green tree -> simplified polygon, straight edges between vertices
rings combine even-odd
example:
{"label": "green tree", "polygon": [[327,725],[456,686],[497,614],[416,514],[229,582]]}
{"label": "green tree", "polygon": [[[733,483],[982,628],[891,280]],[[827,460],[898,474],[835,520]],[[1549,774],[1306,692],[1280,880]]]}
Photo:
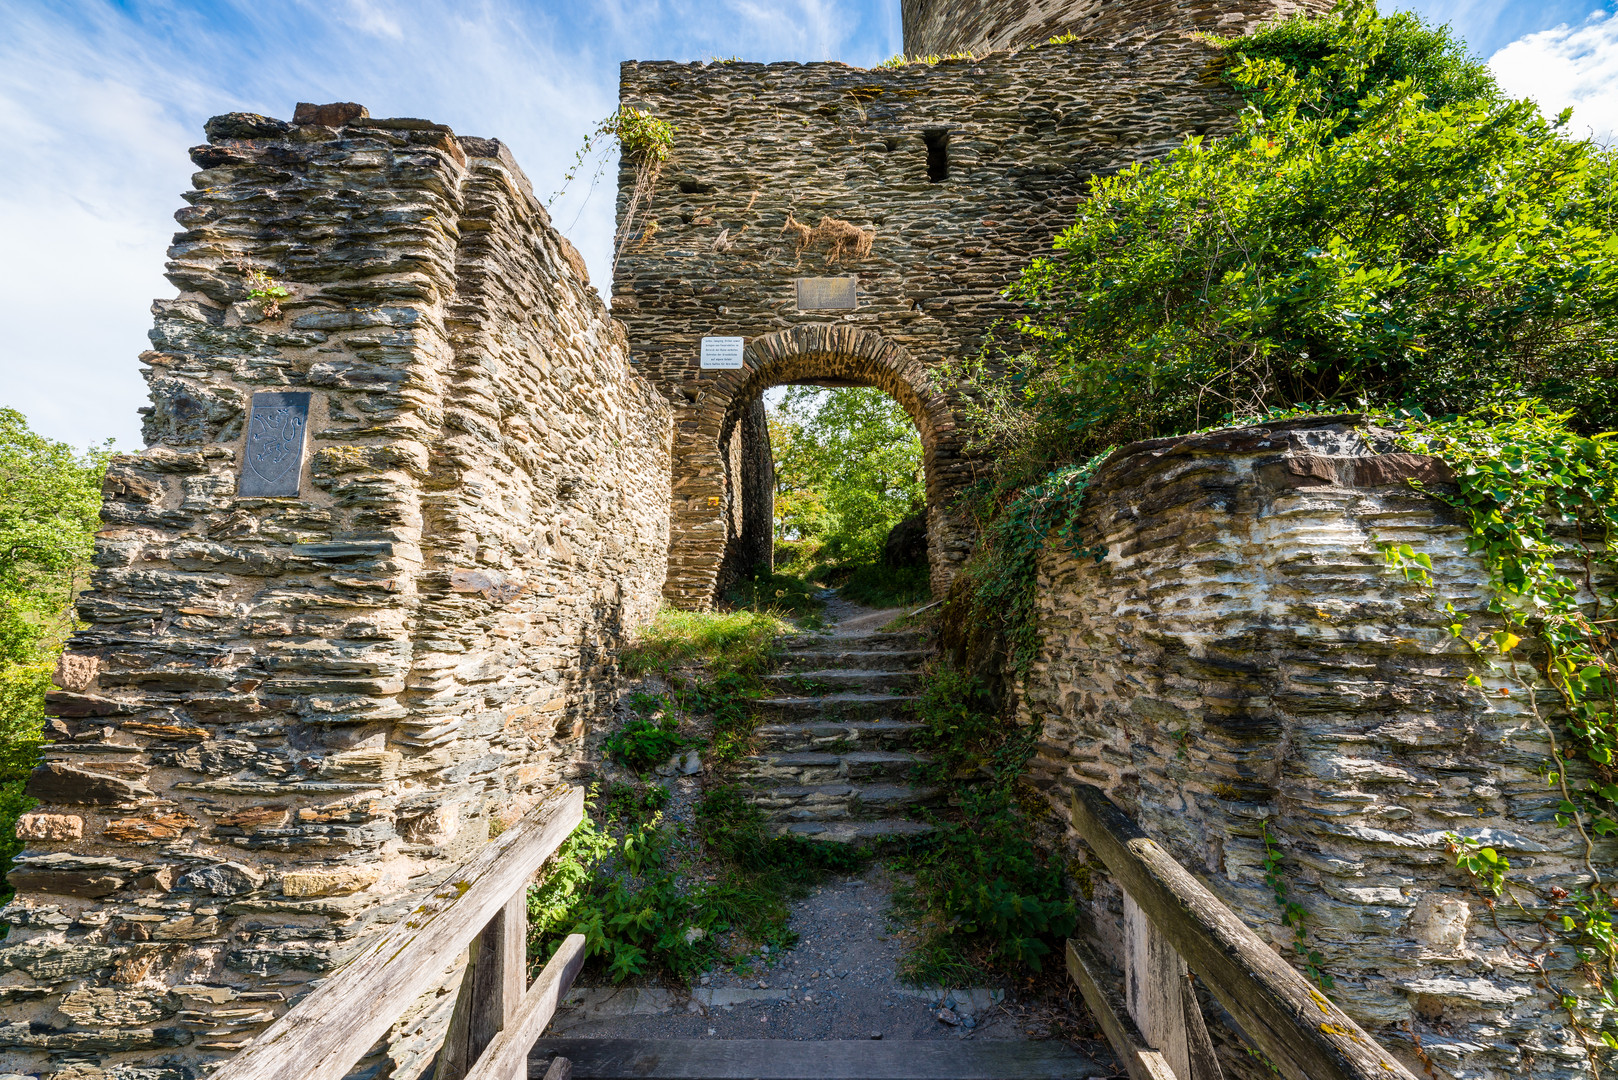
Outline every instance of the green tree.
{"label": "green tree", "polygon": [[880,556],[887,533],[899,520],[922,509],[925,500],[920,439],[913,422],[894,399],[874,388],[823,389],[797,386],[789,388],[780,406],[770,413],[770,431],[777,476],[777,536],[786,541],[819,540],[821,558],[839,562],[869,562]]}
{"label": "green tree", "polygon": [[0,839],[6,866],[20,847],[14,838],[16,817],[33,803],[21,791],[37,758],[44,715],[44,698],[57,657],[74,625],[72,598],[85,585],[99,517],[101,483],[111,451],[105,448],[80,454],[72,447],[31,432],[21,412],[0,407]]}
{"label": "green tree", "polygon": [[1220,140],[1192,139],[1165,159],[1098,180],[1050,255],[1032,262],[1010,293],[1028,305],[1020,344],[997,358],[1013,377],[983,413],[994,437],[1023,451],[1025,477],[1124,440],[1172,434],[1303,404],[1413,406],[1437,415],[1534,398],[1575,412],[1586,431],[1618,426],[1618,395],[1613,394],[1618,237],[1613,231],[1615,155],[1568,136],[1527,101],[1508,101],[1457,41],[1405,14],[1381,19],[1367,0],[1353,0],[1322,20],[1293,19],[1227,44],[1226,79],[1248,102],[1233,134]]}

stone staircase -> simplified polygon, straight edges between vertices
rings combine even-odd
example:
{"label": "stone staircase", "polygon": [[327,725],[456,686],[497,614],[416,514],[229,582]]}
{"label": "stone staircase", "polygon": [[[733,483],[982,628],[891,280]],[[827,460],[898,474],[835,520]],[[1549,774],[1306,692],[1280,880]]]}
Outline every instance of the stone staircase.
{"label": "stone staircase", "polygon": [[768,679],[778,694],[755,702],[755,713],[763,720],[756,734],[758,751],[742,762],[738,778],[750,798],[781,831],[815,839],[840,842],[872,842],[924,833],[929,826],[910,818],[910,808],[941,803],[941,790],[913,783],[912,771],[925,757],[911,748],[920,726],[912,712],[922,664],[930,654],[919,631],[829,636],[799,635],[789,639],[780,669]]}

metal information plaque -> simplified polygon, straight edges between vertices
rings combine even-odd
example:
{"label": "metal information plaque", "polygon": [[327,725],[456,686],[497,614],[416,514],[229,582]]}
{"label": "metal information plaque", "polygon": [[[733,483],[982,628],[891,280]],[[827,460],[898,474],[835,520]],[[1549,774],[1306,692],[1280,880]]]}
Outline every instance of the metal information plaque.
{"label": "metal information plaque", "polygon": [[797,306],[800,311],[829,310],[854,310],[857,306],[857,276],[851,276],[822,278],[796,278]]}
{"label": "metal information plaque", "polygon": [[700,370],[734,370],[743,368],[745,339],[741,337],[705,337],[701,339]]}
{"label": "metal information plaque", "polygon": [[238,486],[238,495],[246,497],[297,497],[300,493],[301,469],[311,397],[311,392],[260,392],[253,394],[243,463]]}

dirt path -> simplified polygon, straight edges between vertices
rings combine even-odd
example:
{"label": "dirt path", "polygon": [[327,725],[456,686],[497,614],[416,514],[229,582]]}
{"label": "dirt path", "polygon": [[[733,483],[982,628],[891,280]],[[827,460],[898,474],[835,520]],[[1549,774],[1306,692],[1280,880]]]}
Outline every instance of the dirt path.
{"label": "dirt path", "polygon": [[[1022,1039],[1051,1037],[1062,1020],[1059,1003],[1010,1001],[1001,987],[919,989],[902,984],[897,971],[912,931],[892,925],[889,915],[896,878],[880,861],[861,874],[829,878],[791,908],[790,925],[799,940],[791,949],[751,953],[740,972],[721,967],[702,977],[697,987],[596,985],[574,989],[548,1030],[559,1037],[847,1040],[852,1039]],[[875,633],[907,609],[873,610],[826,594],[826,616],[831,636],[854,638]],[[674,779],[668,820],[680,823],[700,793],[696,777]],[[1079,1048],[1094,1054],[1094,1043]]]}

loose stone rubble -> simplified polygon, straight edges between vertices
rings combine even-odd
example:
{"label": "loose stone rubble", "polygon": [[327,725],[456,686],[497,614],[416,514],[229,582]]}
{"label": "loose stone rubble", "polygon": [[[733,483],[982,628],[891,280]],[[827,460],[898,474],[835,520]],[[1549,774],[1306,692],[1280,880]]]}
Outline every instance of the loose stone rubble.
{"label": "loose stone rubble", "polygon": [[[74,638],[58,672],[44,761],[27,788],[43,805],[23,819],[10,932],[0,953],[0,1073],[178,1080],[246,1043],[298,993],[576,770],[584,730],[615,698],[614,648],[657,607],[667,555],[670,409],[628,366],[626,340],[502,144],[415,119],[371,119],[360,106],[301,106],[293,123],[242,113],[213,118],[168,267],[179,297],[154,304],[146,452],[117,458],[109,471],[93,584],[79,604],[88,628]],[[263,389],[313,392],[300,498],[237,498],[247,397]],[[417,1076],[436,1049],[458,971],[395,1032],[391,1076]],[[245,270],[260,269],[292,294],[271,319],[246,295]]]}
{"label": "loose stone rubble", "polygon": [[[1441,484],[1450,474],[1437,460],[1397,453],[1329,419],[1226,431],[1126,446],[1098,472],[1087,493],[1080,535],[1108,550],[1104,562],[1049,548],[1042,561],[1038,604],[1043,647],[1027,684],[1022,719],[1044,725],[1031,777],[1064,823],[1071,783],[1097,784],[1255,929],[1290,956],[1293,942],[1264,878],[1263,821],[1283,852],[1290,897],[1307,907],[1309,940],[1335,982],[1334,1000],[1421,1076],[1407,1023],[1434,1064],[1459,1078],[1582,1077],[1590,1073],[1559,1006],[1495,928],[1537,944],[1540,931],[1504,902],[1492,914],[1444,850],[1450,830],[1500,850],[1522,881],[1566,888],[1589,880],[1578,833],[1553,822],[1560,795],[1542,776],[1552,746],[1525,699],[1456,642],[1423,588],[1386,567],[1378,542],[1406,543],[1431,557],[1439,595],[1483,627],[1488,578],[1447,507],[1410,489],[1410,477]],[[1116,963],[1121,956],[1121,901],[1072,832],[1065,837],[1078,881],[1095,890],[1092,934]],[[1226,1075],[1248,1075],[1252,1060],[1227,1042]],[[1594,865],[1612,867],[1618,844],[1599,840]],[[1539,701],[1548,716],[1554,693],[1545,687]]]}

